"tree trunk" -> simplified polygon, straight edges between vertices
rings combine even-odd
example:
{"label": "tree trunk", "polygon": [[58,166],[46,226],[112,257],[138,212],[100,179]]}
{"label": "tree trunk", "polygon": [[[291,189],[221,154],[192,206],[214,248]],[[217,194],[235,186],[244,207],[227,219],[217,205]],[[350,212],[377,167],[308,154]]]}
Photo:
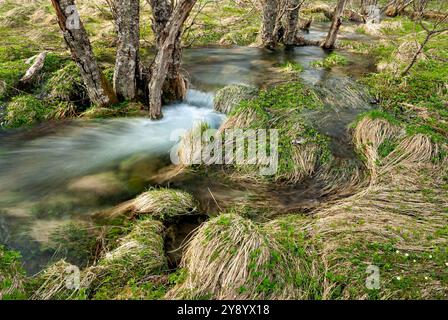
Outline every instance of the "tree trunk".
{"label": "tree trunk", "polygon": [[118,37],[116,61],[114,76],[114,89],[119,99],[130,100],[134,100],[137,95],[137,77],[139,58],[139,15],[140,7],[139,0],[116,0],[117,19],[116,21]]}
{"label": "tree trunk", "polygon": [[106,107],[117,102],[117,98],[111,86],[105,78],[101,71],[95,58],[93,52],[87,33],[80,19],[73,0],[52,0],[52,4],[57,14],[58,22],[61,29],[66,43],[71,51],[72,57],[78,66],[89,97],[92,103],[100,107]]}
{"label": "tree trunk", "polygon": [[149,85],[149,95],[150,117],[154,119],[158,119],[162,117],[161,107],[162,105],[162,90],[171,64],[172,64],[176,43],[180,39],[183,25],[196,2],[196,0],[181,0],[176,6],[162,33],[163,33],[164,37],[159,39],[159,48],[151,69],[151,79]]}
{"label": "tree trunk", "polygon": [[170,60],[165,82],[163,86],[162,92],[162,101],[166,104],[175,101],[182,101],[186,97],[187,91],[187,82],[183,75],[180,73],[182,55],[183,51],[182,46],[181,35],[179,35],[178,39],[176,39],[173,50]]}
{"label": "tree trunk", "polygon": [[[182,100],[186,97],[187,87],[186,82],[180,71],[182,52],[182,44],[181,37],[178,37],[175,42],[172,56],[171,56],[165,82],[162,89],[162,99],[163,103],[169,103],[169,102]],[[161,48],[166,37],[166,32],[165,28],[172,14],[173,8],[170,0],[148,0],[152,8],[153,18],[153,22],[152,26],[154,33],[156,36],[156,47],[158,51]]]}
{"label": "tree trunk", "polygon": [[288,5],[286,9],[287,11],[285,17],[284,25],[285,31],[283,38],[283,43],[287,46],[294,46],[296,43],[300,32],[299,25],[299,13],[301,5],[301,0],[289,0]]}
{"label": "tree trunk", "polygon": [[325,49],[333,49],[335,45],[335,43],[337,39],[337,35],[340,27],[342,23],[342,15],[344,11],[347,0],[338,0],[338,3],[333,15],[333,17],[332,24],[326,39],[323,45],[321,46]]}
{"label": "tree trunk", "polygon": [[278,9],[277,0],[264,0],[263,9],[263,17],[262,36],[262,40],[263,44],[266,48],[271,49],[275,48],[277,44],[277,37],[275,34],[277,18],[278,18]]}
{"label": "tree trunk", "polygon": [[389,17],[395,17],[399,15],[405,8],[411,4],[414,0],[394,0],[393,2],[386,7],[385,14]]}

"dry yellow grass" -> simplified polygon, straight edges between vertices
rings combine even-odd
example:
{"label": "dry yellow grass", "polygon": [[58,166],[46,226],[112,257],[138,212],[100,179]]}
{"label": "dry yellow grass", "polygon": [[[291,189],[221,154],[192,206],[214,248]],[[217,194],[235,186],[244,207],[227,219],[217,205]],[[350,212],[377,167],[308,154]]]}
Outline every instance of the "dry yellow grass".
{"label": "dry yellow grass", "polygon": [[[212,220],[200,227],[186,247],[182,264],[187,272],[187,279],[168,293],[167,298],[184,298],[205,297],[215,299],[370,299],[372,292],[366,289],[366,269],[370,264],[379,263],[381,272],[381,287],[375,294],[377,298],[385,299],[404,298],[431,298],[448,296],[448,284],[442,280],[446,266],[437,259],[423,258],[448,249],[447,233],[440,232],[448,223],[448,200],[446,190],[442,187],[448,173],[448,159],[434,160],[443,146],[433,143],[430,138],[422,134],[409,136],[400,128],[385,120],[364,118],[354,130],[354,143],[363,155],[369,176],[362,175],[358,166],[353,171],[337,174],[327,172],[328,168],[319,173],[322,178],[331,180],[337,177],[349,188],[357,191],[354,195],[328,204],[307,217],[298,216],[284,217],[260,225],[236,215],[226,214]],[[379,151],[380,146],[390,138],[398,142],[396,148],[384,158]],[[251,276],[253,272],[264,277],[266,288],[261,279]],[[273,256],[278,256],[278,265],[270,263]],[[391,247],[405,254],[389,252]],[[283,233],[278,230],[301,230]],[[329,184],[330,189],[338,186]],[[277,285],[269,287],[272,282]]]}
{"label": "dry yellow grass", "polygon": [[[307,284],[310,278],[319,278],[318,269],[312,262],[302,259],[307,255],[312,255],[312,248],[304,243],[296,242],[294,235],[298,236],[303,234],[307,228],[306,220],[300,217],[292,217],[292,219],[283,219],[267,224],[258,224],[234,214],[224,214],[206,223],[199,228],[185,250],[182,265],[188,272],[186,280],[168,293],[167,298],[191,298],[206,297],[214,299],[294,299],[307,298],[315,293]],[[296,285],[298,280],[303,279],[303,288]]]}
{"label": "dry yellow grass", "polygon": [[49,267],[36,276],[37,281],[42,285],[33,293],[32,299],[41,300],[64,299],[75,299],[81,297],[86,298],[85,294],[94,295],[100,292],[107,294],[106,298],[112,298],[115,292],[127,284],[129,280],[140,281],[147,276],[162,271],[166,266],[166,259],[164,251],[164,241],[163,237],[164,227],[161,222],[149,219],[136,222],[131,232],[119,241],[117,248],[104,254],[96,264],[81,271],[78,288],[68,288],[66,284],[68,278],[77,268],[62,260]]}
{"label": "dry yellow grass", "polygon": [[152,189],[140,195],[136,198],[120,205],[112,209],[98,213],[97,217],[106,218],[115,218],[121,216],[133,217],[142,216],[150,216],[156,219],[164,220],[171,219],[177,216],[186,215],[190,214],[196,211],[196,200],[188,193],[183,191],[171,189],[159,188],[161,189]]}

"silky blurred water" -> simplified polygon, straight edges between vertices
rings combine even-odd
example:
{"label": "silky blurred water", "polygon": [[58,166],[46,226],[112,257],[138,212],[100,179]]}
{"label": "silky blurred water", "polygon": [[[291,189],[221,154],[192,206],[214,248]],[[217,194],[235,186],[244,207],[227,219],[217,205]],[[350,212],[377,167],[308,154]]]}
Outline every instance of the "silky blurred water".
{"label": "silky blurred water", "polygon": [[[0,243],[20,251],[23,255],[26,269],[31,273],[39,271],[50,261],[55,259],[56,250],[46,248],[51,233],[70,221],[85,221],[92,213],[127,200],[151,186],[151,178],[169,164],[169,152],[176,142],[170,138],[174,130],[191,129],[197,123],[204,122],[217,129],[226,117],[213,111],[213,100],[215,91],[229,84],[248,84],[263,88],[293,79],[280,68],[287,62],[300,63],[305,70],[298,77],[315,88],[327,107],[325,115],[311,113],[306,116],[323,133],[331,137],[333,153],[342,158],[354,156],[348,140],[347,127],[359,113],[370,109],[368,94],[355,81],[356,77],[372,70],[372,62],[357,55],[342,53],[350,60],[349,65],[328,70],[313,67],[312,62],[323,59],[328,53],[317,47],[302,47],[291,50],[270,51],[258,48],[236,47],[231,48],[203,48],[186,50],[184,56],[184,68],[189,74],[192,85],[185,102],[163,107],[164,118],[160,121],[152,121],[146,118],[126,118],[89,121],[81,120],[43,124],[31,129],[0,132]],[[202,202],[216,202],[207,185],[210,181],[193,178],[186,182],[191,186],[190,190]],[[244,197],[247,190],[228,190],[224,188],[216,192],[215,196],[224,199]],[[317,24],[306,37],[314,40],[322,37],[327,29],[326,24]],[[295,192],[303,201],[313,201],[313,192]],[[359,41],[365,41],[362,36],[345,34],[349,38],[360,37]]]}

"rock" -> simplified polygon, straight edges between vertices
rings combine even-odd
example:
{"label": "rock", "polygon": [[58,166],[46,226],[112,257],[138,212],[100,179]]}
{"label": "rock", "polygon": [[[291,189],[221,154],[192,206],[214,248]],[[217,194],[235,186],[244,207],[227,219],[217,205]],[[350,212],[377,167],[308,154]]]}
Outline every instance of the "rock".
{"label": "rock", "polygon": [[126,187],[116,176],[113,172],[107,172],[99,174],[88,176],[83,177],[73,182],[69,185],[68,190],[74,192],[89,193],[93,193],[99,196],[109,196],[117,195],[121,193],[126,192]]}
{"label": "rock", "polygon": [[258,93],[258,89],[254,87],[246,85],[231,85],[225,87],[217,92],[214,103],[214,109],[219,112],[226,114],[230,114],[234,109],[237,106],[244,100],[250,100],[256,97]]}

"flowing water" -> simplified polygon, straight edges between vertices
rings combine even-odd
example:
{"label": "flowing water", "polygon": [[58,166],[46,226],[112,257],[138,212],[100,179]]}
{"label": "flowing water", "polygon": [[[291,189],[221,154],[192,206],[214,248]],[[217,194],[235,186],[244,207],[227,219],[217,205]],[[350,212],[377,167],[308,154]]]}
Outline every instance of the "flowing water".
{"label": "flowing water", "polygon": [[[169,153],[177,141],[172,137],[173,131],[191,128],[195,123],[204,122],[217,129],[226,117],[213,111],[213,96],[216,90],[230,84],[248,84],[263,88],[285,81],[285,74],[279,66],[287,62],[298,62],[305,68],[300,77],[318,90],[328,108],[327,114],[308,115],[321,131],[331,137],[333,154],[341,158],[352,158],[353,154],[346,131],[347,125],[355,119],[356,115],[370,108],[369,99],[364,90],[354,83],[353,78],[372,70],[371,62],[360,56],[344,53],[350,61],[349,65],[328,71],[311,67],[311,62],[323,59],[327,53],[317,47],[304,47],[286,51],[281,50],[273,52],[255,48],[238,47],[234,48],[202,48],[185,50],[184,67],[190,76],[193,87],[189,92],[186,101],[164,108],[164,119],[156,122],[143,118],[128,118],[90,121],[80,120],[42,124],[32,129],[0,132],[0,243],[22,252],[27,270],[32,273],[40,270],[54,258],[55,250],[46,249],[51,232],[69,221],[87,220],[93,213],[131,198],[151,186],[154,176],[169,165]],[[182,181],[174,181],[167,185],[183,188],[193,193],[201,202],[203,208],[211,208],[221,201],[243,199],[252,193],[249,187],[237,186],[224,186],[221,182],[190,175]],[[296,187],[288,190],[287,196],[279,201],[286,207],[295,202],[300,203],[293,207],[312,207],[315,200],[313,189]],[[307,36],[312,39],[323,37],[329,25],[319,24]],[[347,34],[343,37],[354,38],[364,41],[360,35]]]}

